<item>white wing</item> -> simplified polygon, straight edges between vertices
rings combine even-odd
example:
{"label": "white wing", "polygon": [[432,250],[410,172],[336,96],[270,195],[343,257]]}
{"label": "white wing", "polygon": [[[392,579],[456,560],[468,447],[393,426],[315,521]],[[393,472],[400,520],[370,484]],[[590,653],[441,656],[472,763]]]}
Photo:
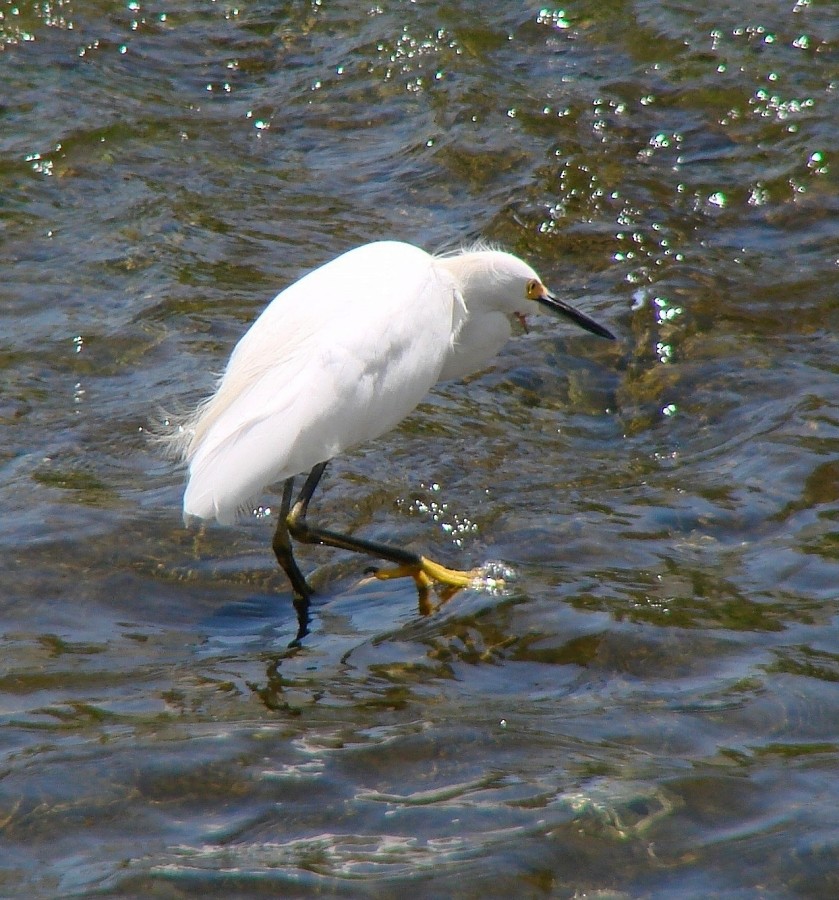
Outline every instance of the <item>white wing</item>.
{"label": "white wing", "polygon": [[454,282],[424,251],[403,243],[383,242],[362,246],[317,269],[278,295],[236,346],[215,395],[199,409],[191,426],[195,433],[188,448],[189,481],[184,498],[184,515],[231,521],[244,504],[270,484],[299,473],[358,444],[379,437],[411,412],[436,382],[452,343]]}

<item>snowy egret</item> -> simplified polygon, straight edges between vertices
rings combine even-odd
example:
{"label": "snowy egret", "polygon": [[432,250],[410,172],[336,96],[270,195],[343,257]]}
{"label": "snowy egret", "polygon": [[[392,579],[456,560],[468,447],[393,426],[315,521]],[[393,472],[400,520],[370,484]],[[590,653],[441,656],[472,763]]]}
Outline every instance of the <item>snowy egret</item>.
{"label": "snowy egret", "polygon": [[[339,453],[379,437],[405,418],[438,382],[463,377],[485,366],[511,334],[511,317],[520,320],[541,307],[559,313],[593,334],[612,339],[610,331],[548,292],[532,268],[511,254],[486,247],[438,257],[406,243],[385,241],[360,246],[321,266],[282,291],[265,309],[235,347],[214,394],[203,402],[169,442],[190,468],[183,503],[184,516],[230,523],[266,486],[285,481],[273,549],[294,590],[302,631],[311,590],[293,557],[291,539],[355,551],[392,562],[396,567],[375,573],[381,578],[413,576],[423,597],[432,581],[455,589],[469,584],[473,573],[449,569],[411,551],[322,529],[307,522],[307,508],[328,461]],[[293,477],[309,472],[297,500],[292,504]]]}

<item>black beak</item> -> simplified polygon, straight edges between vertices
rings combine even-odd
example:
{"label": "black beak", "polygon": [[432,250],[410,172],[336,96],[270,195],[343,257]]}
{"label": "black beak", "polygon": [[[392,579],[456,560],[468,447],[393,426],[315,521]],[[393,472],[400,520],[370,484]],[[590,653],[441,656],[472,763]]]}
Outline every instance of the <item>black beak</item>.
{"label": "black beak", "polygon": [[559,300],[546,291],[545,294],[537,298],[537,302],[546,308],[569,319],[587,331],[591,333],[610,340],[615,340],[615,335],[607,329],[583,313],[563,301]]}

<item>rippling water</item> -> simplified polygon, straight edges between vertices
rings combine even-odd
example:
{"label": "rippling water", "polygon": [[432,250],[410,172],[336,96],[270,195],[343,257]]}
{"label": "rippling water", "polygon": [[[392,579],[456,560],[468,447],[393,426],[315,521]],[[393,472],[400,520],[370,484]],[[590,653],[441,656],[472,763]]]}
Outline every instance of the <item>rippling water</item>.
{"label": "rippling water", "polygon": [[[833,897],[839,895],[839,643],[835,627],[839,581],[839,190],[836,177],[839,6],[811,1],[575,3],[559,8],[503,3],[415,3],[18,0],[0,3],[0,389],[1,895],[21,897],[475,896]],[[501,559],[518,573],[507,593],[464,591],[432,616],[420,617],[411,585],[364,581],[365,559],[309,548],[300,555],[318,590],[311,633],[297,650],[289,591],[270,554],[271,517],[255,516],[237,527],[185,531],[179,513],[183,476],[145,438],[160,409],[182,408],[207,393],[237,338],[281,286],[345,248],[387,236],[437,249],[484,237],[527,257],[552,287],[622,336],[613,347],[545,317],[512,341],[487,373],[440,389],[394,433],[334,463],[317,505],[323,521],[374,539],[398,541],[460,567]]]}

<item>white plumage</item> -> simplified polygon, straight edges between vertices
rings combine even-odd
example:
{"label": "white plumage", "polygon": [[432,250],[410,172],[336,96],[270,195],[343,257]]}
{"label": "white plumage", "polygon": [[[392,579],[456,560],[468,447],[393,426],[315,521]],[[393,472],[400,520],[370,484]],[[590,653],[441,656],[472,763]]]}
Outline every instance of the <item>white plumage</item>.
{"label": "white plumage", "polygon": [[404,242],[375,242],[350,251],[308,274],[278,294],[236,345],[214,395],[200,405],[175,440],[190,469],[183,515],[228,522],[267,486],[305,471],[357,445],[380,436],[406,417],[438,381],[463,376],[484,367],[511,334],[510,316],[535,311],[537,302],[567,315],[592,332],[611,337],[607,331],[582,314],[550,296],[530,266],[508,253],[484,249],[438,258]]}

